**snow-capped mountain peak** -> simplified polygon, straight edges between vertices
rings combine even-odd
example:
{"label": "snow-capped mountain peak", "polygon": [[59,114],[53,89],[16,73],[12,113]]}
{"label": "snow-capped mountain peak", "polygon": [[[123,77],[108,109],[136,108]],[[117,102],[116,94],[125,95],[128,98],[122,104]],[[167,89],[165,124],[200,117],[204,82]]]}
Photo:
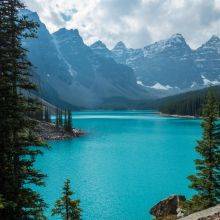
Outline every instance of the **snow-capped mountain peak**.
{"label": "snow-capped mountain peak", "polygon": [[213,35],[208,42],[217,43],[219,43],[220,42],[220,38],[216,35]]}
{"label": "snow-capped mountain peak", "polygon": [[99,41],[101,40],[97,41],[90,46],[90,48],[95,49],[107,49],[106,45],[101,41]]}
{"label": "snow-capped mountain peak", "polygon": [[195,60],[197,67],[198,67],[201,74],[207,76],[211,81],[211,79],[215,81],[214,79],[218,79],[220,75],[220,39],[218,36],[214,35],[210,38],[210,39],[195,51]]}
{"label": "snow-capped mountain peak", "polygon": [[71,29],[69,30],[65,28],[62,28],[57,31],[58,32],[53,33],[53,36],[58,39],[60,40],[58,41],[71,41],[73,43],[83,44],[83,40],[79,33],[78,29]]}
{"label": "snow-capped mountain peak", "polygon": [[175,34],[168,38],[169,39],[159,41],[147,46],[143,49],[144,55],[146,57],[151,57],[163,52],[170,50],[174,55],[176,51],[180,52],[179,51],[183,52],[181,54],[185,53],[190,52],[191,49],[189,47],[186,43],[184,37],[180,34]]}
{"label": "snow-capped mountain peak", "polygon": [[117,43],[113,49],[113,51],[118,50],[127,50],[127,48],[125,44],[121,41]]}
{"label": "snow-capped mountain peak", "polygon": [[53,34],[56,35],[69,35],[80,36],[79,33],[78,29],[70,29],[62,28],[60,29]]}
{"label": "snow-capped mountain peak", "polygon": [[111,52],[102,41],[97,41],[90,46],[90,47],[96,55],[98,55],[102,57],[108,58],[112,58],[112,56],[113,56]]}
{"label": "snow-capped mountain peak", "polygon": [[177,33],[177,34],[172,35],[168,40],[168,41],[172,41],[176,43],[185,43],[185,40],[182,34]]}
{"label": "snow-capped mountain peak", "polygon": [[112,52],[114,57],[117,62],[121,63],[126,64],[126,60],[128,56],[128,50],[125,44],[121,41],[120,42],[119,41],[111,51]]}
{"label": "snow-capped mountain peak", "polygon": [[198,50],[211,48],[213,49],[220,48],[220,38],[218,36],[214,35],[209,39],[209,40],[200,47],[199,46]]}

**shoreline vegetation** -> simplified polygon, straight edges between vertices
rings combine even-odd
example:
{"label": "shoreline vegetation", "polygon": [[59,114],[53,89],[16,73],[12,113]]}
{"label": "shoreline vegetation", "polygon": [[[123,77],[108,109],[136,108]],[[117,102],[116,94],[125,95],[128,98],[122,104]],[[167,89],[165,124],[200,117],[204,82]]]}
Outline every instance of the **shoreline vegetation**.
{"label": "shoreline vegetation", "polygon": [[200,116],[186,115],[170,114],[159,112],[159,115],[163,117],[168,117],[179,118],[194,119],[200,119],[203,117]]}
{"label": "shoreline vegetation", "polygon": [[[158,101],[156,104],[158,111],[162,113],[167,114],[167,116],[171,115],[177,117],[181,116],[179,117],[192,118],[199,118],[202,116],[203,108],[206,102],[206,98],[209,90],[211,90],[215,96],[217,108],[218,112],[220,112],[220,86],[209,86],[211,87],[200,90],[192,91],[164,98]],[[219,113],[218,116],[219,118]]]}
{"label": "shoreline vegetation", "polygon": [[36,136],[42,141],[55,140],[65,140],[80,137],[86,134],[85,133],[85,132],[81,130],[76,128],[72,128],[72,131],[67,131],[61,126],[58,127],[54,124],[49,122],[41,121],[36,121],[37,123],[37,125],[35,129]]}
{"label": "shoreline vegetation", "polygon": [[[80,129],[76,128],[74,128],[73,124],[72,111],[71,109],[61,108],[57,106],[55,106],[42,99],[37,98],[38,104],[39,102],[39,107],[37,111],[33,114],[30,114],[29,117],[33,120],[36,125],[34,131],[36,136],[40,141],[61,140],[65,140],[74,138],[79,137],[85,135],[85,132]],[[52,120],[52,116],[55,116],[54,120]]]}

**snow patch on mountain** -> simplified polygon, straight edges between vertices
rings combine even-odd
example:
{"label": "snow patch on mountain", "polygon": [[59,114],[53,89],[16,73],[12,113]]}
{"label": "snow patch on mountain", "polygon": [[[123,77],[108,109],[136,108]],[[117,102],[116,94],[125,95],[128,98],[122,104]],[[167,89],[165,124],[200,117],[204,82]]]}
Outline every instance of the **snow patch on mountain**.
{"label": "snow patch on mountain", "polygon": [[197,87],[197,83],[196,82],[192,82],[192,86],[191,84],[190,88],[194,88]]}
{"label": "snow patch on mountain", "polygon": [[58,56],[59,60],[63,61],[67,67],[68,69],[69,74],[73,77],[75,77],[77,74],[78,73],[74,70],[73,69],[71,65],[63,55],[60,50],[59,45],[55,37],[55,36],[52,35],[53,42],[57,51]]}
{"label": "snow patch on mountain", "polygon": [[219,85],[220,83],[220,81],[216,80],[210,81],[212,80],[207,79],[204,75],[201,75],[202,81],[203,79],[203,83],[205,86],[214,85]]}
{"label": "snow patch on mountain", "polygon": [[157,84],[156,82],[153,86],[149,86],[143,85],[145,84],[141,81],[139,80],[138,79],[137,84],[144,87],[151,88],[157,90],[169,90],[174,88],[168,85],[163,85],[157,82]]}
{"label": "snow patch on mountain", "polygon": [[151,86],[151,88],[158,90],[167,90],[172,89],[172,87],[168,85],[165,85],[165,86],[157,82],[155,85]]}
{"label": "snow patch on mountain", "polygon": [[163,40],[156,42],[153,44],[147,46],[143,49],[144,57],[150,57],[156,54],[160,53],[166,49],[169,48],[174,47],[181,44],[186,45],[186,44],[185,40],[181,34],[174,34],[176,35],[172,35],[169,39]]}
{"label": "snow patch on mountain", "polygon": [[145,85],[144,86],[143,82],[138,80],[137,83],[139,85],[145,87],[149,87]]}

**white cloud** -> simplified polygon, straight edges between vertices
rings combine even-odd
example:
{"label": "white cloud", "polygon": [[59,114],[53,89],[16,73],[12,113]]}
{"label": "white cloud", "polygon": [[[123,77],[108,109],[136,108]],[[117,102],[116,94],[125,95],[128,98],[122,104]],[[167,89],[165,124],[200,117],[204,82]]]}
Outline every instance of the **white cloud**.
{"label": "white cloud", "polygon": [[41,19],[46,25],[51,33],[62,27],[79,29],[82,36],[86,43],[90,44],[99,39],[106,43],[110,47],[120,40],[124,41],[127,46],[134,47],[142,47],[154,41],[166,38],[175,33],[180,33],[184,35],[188,43],[194,48],[199,46],[214,34],[220,35],[220,0],[145,0],[24,0],[29,8],[38,12]]}

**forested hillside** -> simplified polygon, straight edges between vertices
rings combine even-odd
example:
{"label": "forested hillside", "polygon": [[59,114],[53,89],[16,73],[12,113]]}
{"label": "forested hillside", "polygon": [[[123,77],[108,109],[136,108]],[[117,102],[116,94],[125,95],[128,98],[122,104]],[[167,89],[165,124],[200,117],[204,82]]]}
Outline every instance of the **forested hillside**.
{"label": "forested hillside", "polygon": [[157,106],[160,112],[167,114],[174,115],[185,115],[200,116],[202,112],[202,107],[204,103],[208,90],[211,89],[213,92],[218,102],[220,103],[220,86],[215,86],[215,87],[194,91],[189,92],[173,96],[162,99],[158,101]]}

